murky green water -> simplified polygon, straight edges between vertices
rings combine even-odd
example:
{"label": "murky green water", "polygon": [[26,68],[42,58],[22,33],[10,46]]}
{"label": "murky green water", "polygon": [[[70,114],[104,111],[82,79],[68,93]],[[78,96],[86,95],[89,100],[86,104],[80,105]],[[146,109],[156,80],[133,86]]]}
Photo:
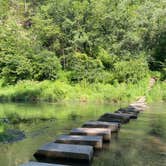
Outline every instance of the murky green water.
{"label": "murky green water", "polygon": [[[17,166],[20,164],[34,159],[32,155],[38,147],[46,143],[54,140],[57,135],[61,134],[68,133],[72,128],[80,126],[86,121],[96,119],[105,112],[112,112],[121,106],[119,105],[112,106],[110,105],[88,105],[84,104],[78,105],[70,105],[44,104],[40,104],[36,105],[32,104],[0,104],[0,112],[9,111],[9,112],[16,111],[24,112],[29,111],[38,112],[36,113],[42,112],[43,114],[48,111],[57,117],[57,120],[41,121],[36,121],[29,123],[22,123],[10,127],[24,131],[26,135],[26,139],[18,142],[7,144],[0,144],[0,166]],[[111,144],[105,145],[105,148],[99,153],[95,155],[92,166],[160,166],[166,166],[166,103],[159,103],[155,104],[152,104],[148,110],[141,114],[137,120],[132,120],[128,125],[123,125],[120,131],[117,139],[113,138]]]}

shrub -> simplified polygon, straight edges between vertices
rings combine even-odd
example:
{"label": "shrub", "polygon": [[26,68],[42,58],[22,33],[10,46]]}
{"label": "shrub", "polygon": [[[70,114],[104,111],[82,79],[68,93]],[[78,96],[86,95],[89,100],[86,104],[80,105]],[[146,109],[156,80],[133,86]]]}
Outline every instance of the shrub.
{"label": "shrub", "polygon": [[32,74],[34,79],[39,81],[48,80],[56,80],[58,75],[58,73],[61,69],[61,66],[59,61],[57,57],[56,57],[54,53],[49,51],[43,50],[41,53],[35,56],[34,57],[32,64],[33,62],[33,70]]}
{"label": "shrub", "polygon": [[67,64],[67,68],[70,72],[71,70],[70,80],[73,82],[79,82],[83,80],[86,80],[88,82],[95,82],[95,81],[98,77],[99,76],[99,72],[101,72],[103,68],[102,62],[98,59],[96,59],[89,57],[85,54],[79,53],[77,52],[68,57]]}
{"label": "shrub", "polygon": [[129,82],[136,83],[140,80],[145,79],[143,78],[147,77],[148,73],[148,65],[146,61],[145,60],[145,59],[131,59],[127,61],[122,61],[115,63],[114,68],[114,73],[115,79],[116,79],[120,82]]}

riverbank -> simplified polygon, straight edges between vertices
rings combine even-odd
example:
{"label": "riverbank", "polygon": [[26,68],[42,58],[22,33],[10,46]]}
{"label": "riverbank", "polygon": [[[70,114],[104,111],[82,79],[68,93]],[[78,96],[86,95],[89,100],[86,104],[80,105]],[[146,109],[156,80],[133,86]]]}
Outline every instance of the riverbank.
{"label": "riverbank", "polygon": [[140,96],[146,95],[148,102],[166,100],[166,82],[157,82],[152,89],[148,92],[149,79],[145,79],[140,81],[136,84],[118,83],[112,84],[114,85],[109,84],[105,84],[97,83],[89,84],[85,82],[81,82],[80,84],[74,84],[72,85],[68,83],[59,81],[42,81],[44,82],[27,81],[21,82],[17,84],[4,87],[0,87],[0,102],[51,102],[55,103],[60,102],[84,102],[106,103],[131,102],[135,100]]}
{"label": "riverbank", "polygon": [[[153,101],[161,101],[166,99],[166,87],[164,82],[158,82],[150,86],[150,82],[148,78],[136,84],[122,84],[110,85],[94,84],[88,87],[84,84],[78,84],[74,86],[65,83],[59,82],[39,82],[41,83],[33,82],[26,82],[9,87],[8,90],[4,88],[1,89],[0,94],[2,101],[15,101],[16,102],[11,103],[0,103],[0,130],[1,136],[0,140],[3,140],[7,138],[6,132],[7,128],[12,124],[16,125],[34,122],[44,121],[51,120],[55,121],[62,118],[67,120],[69,118],[74,120],[78,118],[81,119],[82,115],[78,108],[78,104],[80,107],[84,106],[93,105],[93,107],[87,108],[86,112],[90,109],[92,110],[95,105],[99,107],[103,104],[114,106],[114,110],[118,109],[118,108],[127,106],[130,102],[135,100],[139,98],[139,96],[145,96],[142,98],[146,98],[149,103]],[[61,95],[58,100],[56,100],[58,90],[64,93],[59,93],[59,95],[64,94],[63,99]],[[49,92],[47,98],[43,98],[43,93]],[[100,114],[100,112],[97,112],[94,108],[94,114]],[[36,93],[36,97],[34,95],[37,89],[41,93]],[[50,103],[51,107],[48,107],[50,101],[55,103],[53,104]],[[22,103],[15,103],[18,101],[25,101]],[[8,92],[5,97],[4,95],[5,91]],[[69,109],[66,113],[66,108],[67,106]],[[29,101],[33,101],[35,103],[30,103]],[[49,87],[51,91],[47,91]],[[59,86],[62,84],[64,86]],[[73,107],[73,103],[75,103]],[[49,102],[42,102],[47,101]],[[110,110],[107,111],[110,112]]]}
{"label": "riverbank", "polygon": [[[117,84],[113,85],[107,84],[92,84],[88,85],[84,83],[74,85],[70,85],[66,83],[57,81],[55,82],[48,81],[40,82],[32,82],[28,81],[19,83],[14,86],[2,87],[0,89],[0,101],[2,102],[28,102],[30,105],[30,102],[39,103],[49,102],[52,103],[57,103],[69,105],[72,105],[72,103],[76,103],[73,105],[82,104],[80,103],[86,104],[90,103],[95,104],[108,104],[115,105],[113,104],[121,105],[124,103],[128,104],[136,100],[141,96],[146,96],[147,102],[159,101],[166,100],[166,84],[163,82],[157,82],[149,92],[149,88],[148,90],[149,84],[149,78],[141,81],[137,84]],[[40,110],[34,112],[31,107],[21,111],[17,111],[19,108],[13,110],[13,106],[10,110],[8,103],[7,109],[1,108],[0,117],[2,120],[7,119],[12,123],[16,123],[36,120],[37,119],[47,120],[48,119],[55,119],[60,116],[65,117],[64,111],[53,112],[48,109],[44,112]],[[67,113],[70,113],[72,118],[77,116],[75,112],[71,111]],[[3,108],[6,105],[3,104]],[[77,114],[79,114],[78,110]]]}
{"label": "riverbank", "polygon": [[122,102],[130,102],[135,100],[140,96],[145,95],[148,87],[149,80],[147,79],[141,81],[136,84],[118,83],[113,84],[115,85],[97,83],[89,84],[85,82],[81,82],[80,84],[76,84],[72,85],[68,83],[64,82],[56,81],[45,81],[41,82],[27,81],[21,82],[15,85],[8,86],[0,88],[0,101],[3,102],[44,102],[72,102],[70,101],[81,102],[113,103]]}
{"label": "riverbank", "polygon": [[159,82],[155,83],[155,84],[147,94],[146,92],[146,97],[148,102],[151,103],[155,101],[159,102],[160,101],[166,101],[166,81],[162,81],[164,82]]}

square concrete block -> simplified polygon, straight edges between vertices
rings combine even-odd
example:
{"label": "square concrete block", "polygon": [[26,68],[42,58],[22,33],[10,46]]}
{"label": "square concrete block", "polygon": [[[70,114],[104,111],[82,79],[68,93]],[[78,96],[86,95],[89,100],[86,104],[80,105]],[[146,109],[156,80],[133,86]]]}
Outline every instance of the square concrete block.
{"label": "square concrete block", "polygon": [[34,155],[36,158],[41,157],[49,158],[52,159],[56,159],[60,158],[67,159],[84,160],[89,161],[89,163],[92,159],[93,155],[93,148],[92,146],[84,145],[75,145],[71,144],[53,143],[48,143],[37,150],[37,151]]}
{"label": "square concrete block", "polygon": [[72,130],[71,130],[70,134],[73,135],[82,135],[97,136],[103,136],[103,141],[110,141],[111,137],[111,129],[105,128],[76,128]]}
{"label": "square concrete block", "polygon": [[95,121],[87,121],[89,122],[85,122],[82,127],[89,128],[107,128],[111,129],[111,132],[118,132],[119,130],[120,123],[119,125],[119,123],[111,122],[113,123],[109,122]]}
{"label": "square concrete block", "polygon": [[58,137],[55,142],[57,143],[72,144],[87,145],[93,146],[96,149],[101,149],[102,147],[103,141],[103,137],[101,136],[90,136],[74,135],[62,135]]}

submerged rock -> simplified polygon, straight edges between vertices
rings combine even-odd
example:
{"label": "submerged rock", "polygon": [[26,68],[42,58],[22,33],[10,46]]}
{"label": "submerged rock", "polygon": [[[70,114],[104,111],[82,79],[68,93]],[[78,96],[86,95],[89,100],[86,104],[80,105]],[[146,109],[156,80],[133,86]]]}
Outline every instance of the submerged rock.
{"label": "submerged rock", "polygon": [[0,123],[4,123],[9,124],[10,122],[8,118],[0,118]]}
{"label": "submerged rock", "polygon": [[22,140],[26,137],[24,132],[19,130],[13,129],[7,129],[5,132],[1,133],[0,134],[0,142],[7,143],[11,143]]}

